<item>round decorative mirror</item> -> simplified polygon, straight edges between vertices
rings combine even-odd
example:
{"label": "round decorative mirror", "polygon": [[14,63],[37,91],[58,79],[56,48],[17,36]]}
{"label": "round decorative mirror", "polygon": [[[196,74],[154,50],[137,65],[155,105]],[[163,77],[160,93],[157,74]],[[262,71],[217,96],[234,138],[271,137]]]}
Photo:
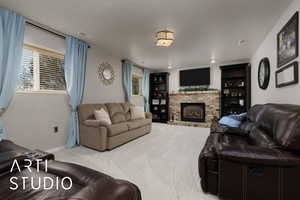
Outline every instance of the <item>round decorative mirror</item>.
{"label": "round decorative mirror", "polygon": [[258,72],[258,83],[260,88],[263,89],[267,89],[268,85],[269,85],[270,77],[270,62],[268,58],[263,58],[260,62]]}
{"label": "round decorative mirror", "polygon": [[104,62],[100,64],[98,70],[99,78],[105,85],[109,85],[113,83],[115,77],[114,76],[114,71],[112,66],[108,62]]}

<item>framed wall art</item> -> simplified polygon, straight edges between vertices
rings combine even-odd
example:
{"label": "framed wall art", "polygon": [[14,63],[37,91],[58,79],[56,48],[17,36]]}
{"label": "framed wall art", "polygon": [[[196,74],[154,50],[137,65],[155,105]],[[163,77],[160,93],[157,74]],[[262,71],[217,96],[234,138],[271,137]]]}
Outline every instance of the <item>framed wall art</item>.
{"label": "framed wall art", "polygon": [[293,16],[277,35],[277,61],[278,67],[280,67],[288,63],[294,59],[298,57],[298,52],[299,28],[298,30],[299,24],[299,12],[296,12]]}
{"label": "framed wall art", "polygon": [[279,88],[287,86],[298,83],[298,62],[294,62],[280,69],[276,72],[276,78],[275,76],[276,82],[276,88]]}

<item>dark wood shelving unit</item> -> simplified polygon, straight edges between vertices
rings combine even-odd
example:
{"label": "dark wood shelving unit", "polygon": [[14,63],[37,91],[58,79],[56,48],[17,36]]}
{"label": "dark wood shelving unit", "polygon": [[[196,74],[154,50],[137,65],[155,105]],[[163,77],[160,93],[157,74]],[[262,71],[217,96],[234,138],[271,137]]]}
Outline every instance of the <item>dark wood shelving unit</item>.
{"label": "dark wood shelving unit", "polygon": [[238,114],[243,113],[248,111],[251,105],[251,67],[249,63],[245,63],[243,64],[229,65],[225,66],[221,66],[220,68],[222,72],[221,89],[221,116],[232,114]]}
{"label": "dark wood shelving unit", "polygon": [[167,123],[169,119],[169,73],[151,73],[150,76],[150,110],[153,116],[153,122]]}

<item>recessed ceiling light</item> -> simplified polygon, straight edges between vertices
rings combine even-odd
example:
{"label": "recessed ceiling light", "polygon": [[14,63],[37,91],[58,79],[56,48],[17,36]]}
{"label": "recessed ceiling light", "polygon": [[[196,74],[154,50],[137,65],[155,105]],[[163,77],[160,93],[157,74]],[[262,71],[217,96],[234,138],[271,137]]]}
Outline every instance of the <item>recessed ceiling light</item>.
{"label": "recessed ceiling light", "polygon": [[239,40],[238,43],[239,46],[244,45],[248,42],[247,41],[243,39],[241,40]]}
{"label": "recessed ceiling light", "polygon": [[86,37],[86,33],[82,32],[78,32],[78,35],[81,37]]}
{"label": "recessed ceiling light", "polygon": [[216,62],[216,60],[215,59],[211,59],[211,64],[215,64]]}
{"label": "recessed ceiling light", "polygon": [[172,66],[168,66],[168,69],[172,69]]}

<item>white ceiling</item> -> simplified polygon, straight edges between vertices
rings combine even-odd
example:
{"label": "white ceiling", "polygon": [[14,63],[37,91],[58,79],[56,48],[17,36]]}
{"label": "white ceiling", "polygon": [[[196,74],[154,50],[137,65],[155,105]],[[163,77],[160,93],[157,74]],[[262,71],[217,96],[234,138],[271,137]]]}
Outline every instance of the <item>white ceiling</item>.
{"label": "white ceiling", "polygon": [[[243,59],[249,59],[282,13],[292,0],[47,0],[0,0],[0,6],[11,9],[22,15],[63,32],[77,36],[79,31],[87,34],[87,41],[100,47],[108,52],[121,58],[127,58],[140,65],[157,69],[167,68],[168,64],[178,67],[188,67],[203,66],[209,64],[211,57],[215,57],[218,62],[225,62]],[[158,30],[167,29],[175,32],[175,41],[170,48],[155,47],[155,34]],[[246,40],[247,44],[239,47],[238,40]]]}

